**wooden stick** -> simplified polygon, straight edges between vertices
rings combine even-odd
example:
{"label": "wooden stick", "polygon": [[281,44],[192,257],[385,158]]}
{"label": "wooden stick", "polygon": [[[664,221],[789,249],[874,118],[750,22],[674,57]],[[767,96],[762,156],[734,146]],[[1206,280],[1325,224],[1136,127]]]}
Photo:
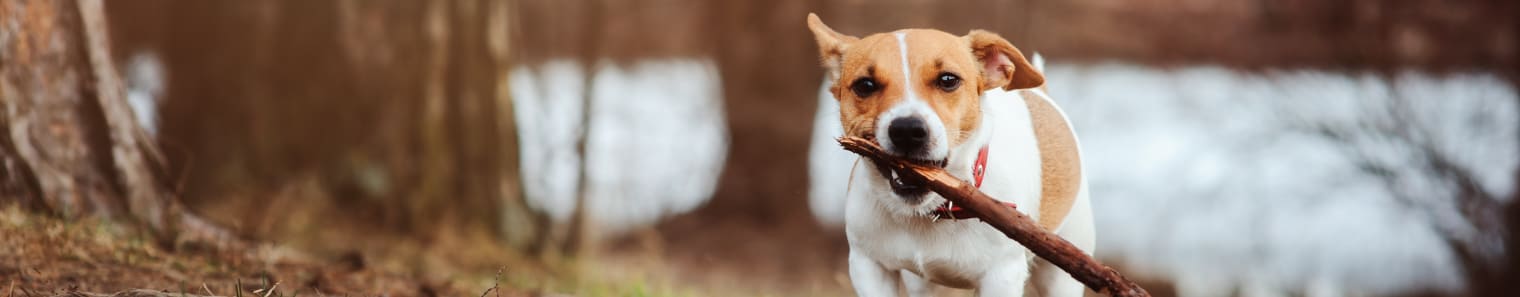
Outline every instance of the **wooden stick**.
{"label": "wooden stick", "polygon": [[995,199],[978,190],[975,186],[951,175],[941,168],[913,163],[889,154],[871,141],[856,137],[843,137],[838,140],[845,149],[865,157],[896,172],[909,183],[922,183],[948,200],[976,214],[978,218],[1034,252],[1035,254],[1067,272],[1074,278],[1096,292],[1111,296],[1150,296],[1143,288],[1125,278],[1112,268],[1103,265],[1067,241],[1042,227],[1034,220],[1012,208],[1006,207]]}

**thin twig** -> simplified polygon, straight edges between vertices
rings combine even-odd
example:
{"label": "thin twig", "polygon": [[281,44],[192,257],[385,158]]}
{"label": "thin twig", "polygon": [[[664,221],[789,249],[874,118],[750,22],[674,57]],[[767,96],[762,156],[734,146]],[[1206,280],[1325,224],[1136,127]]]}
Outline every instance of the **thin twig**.
{"label": "thin twig", "polygon": [[262,297],[268,297],[272,295],[273,293],[277,288],[280,283],[280,282],[276,281],[270,288],[266,289]]}
{"label": "thin twig", "polygon": [[496,296],[499,297],[500,295],[499,283],[504,266],[498,269],[498,270],[493,281],[493,287],[489,288],[482,293],[479,297],[484,297],[488,294],[495,290]]}

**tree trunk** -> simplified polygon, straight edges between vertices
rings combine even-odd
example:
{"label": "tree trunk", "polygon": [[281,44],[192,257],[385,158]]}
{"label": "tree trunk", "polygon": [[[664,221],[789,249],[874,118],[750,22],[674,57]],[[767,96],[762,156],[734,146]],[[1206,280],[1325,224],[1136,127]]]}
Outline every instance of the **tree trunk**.
{"label": "tree trunk", "polygon": [[0,106],[4,111],[0,118],[0,163],[5,169],[0,175],[1,199],[70,218],[97,216],[128,223],[150,233],[159,243],[168,245],[185,239],[221,245],[235,242],[225,232],[184,211],[165,172],[163,158],[151,137],[140,127],[126,101],[122,84],[111,60],[102,2],[98,0],[74,1],[5,1],[0,4],[0,16],[14,21],[0,26]]}
{"label": "tree trunk", "polygon": [[589,252],[594,251],[595,229],[594,216],[590,215],[591,191],[592,184],[590,171],[594,169],[589,159],[590,153],[588,146],[592,132],[592,120],[595,102],[595,79],[602,55],[601,46],[602,34],[605,30],[603,21],[607,3],[600,1],[588,1],[590,5],[585,19],[587,32],[582,35],[582,45],[586,47],[580,59],[583,71],[583,99],[580,123],[582,132],[576,148],[581,159],[579,171],[579,184],[575,199],[577,201],[568,226],[568,234],[562,247],[564,254],[573,257],[585,256]]}

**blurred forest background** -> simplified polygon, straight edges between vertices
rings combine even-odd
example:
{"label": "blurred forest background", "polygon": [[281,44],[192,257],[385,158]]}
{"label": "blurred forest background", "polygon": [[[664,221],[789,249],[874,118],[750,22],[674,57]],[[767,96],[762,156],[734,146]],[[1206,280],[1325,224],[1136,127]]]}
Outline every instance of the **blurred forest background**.
{"label": "blurred forest background", "polygon": [[[830,99],[818,97],[821,70],[803,18],[814,11],[839,32],[860,35],[912,27],[938,28],[955,34],[984,28],[1001,34],[1026,53],[1038,52],[1050,61],[1050,89],[1080,132],[1093,169],[1101,257],[1164,296],[1496,296],[1520,290],[1520,204],[1513,203],[1520,181],[1520,2],[1497,0],[1447,1],[956,0],[824,1],[252,0],[4,1],[0,6],[0,67],[5,111],[2,200],[53,217],[136,222],[164,241],[236,238],[277,245],[319,265],[312,273],[266,268],[207,279],[195,275],[102,281],[100,274],[27,272],[27,264],[0,264],[0,278],[89,290],[168,289],[229,279],[285,277],[325,292],[457,295],[439,283],[462,283],[470,295],[499,281],[516,291],[601,295],[848,295],[847,250],[827,172],[840,151],[819,152]],[[329,281],[328,265],[401,274],[369,281]],[[9,242],[10,259],[29,259],[21,243]]]}

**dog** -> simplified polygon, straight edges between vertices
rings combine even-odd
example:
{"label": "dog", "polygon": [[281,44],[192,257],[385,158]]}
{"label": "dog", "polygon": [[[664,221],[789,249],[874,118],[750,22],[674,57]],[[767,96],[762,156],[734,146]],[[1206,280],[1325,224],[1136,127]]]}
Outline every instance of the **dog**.
{"label": "dog", "polygon": [[[892,154],[922,163],[937,165],[1026,214],[1091,255],[1096,238],[1077,137],[1065,116],[1046,93],[1042,71],[1031,64],[1015,46],[997,34],[977,29],[961,37],[933,29],[907,29],[858,37],[842,34],[828,27],[813,13],[806,21],[818,44],[829,92],[840,105],[839,117],[845,135],[871,139]],[[978,296],[1023,296],[1027,289],[1046,297],[1083,296],[1084,287],[1059,268],[1034,256],[1029,250],[920,185],[901,181],[897,173],[868,161],[856,160],[846,189],[845,228],[850,250],[848,258],[850,281],[859,296],[896,296],[900,285],[912,296],[928,296],[939,286],[976,290]]]}

